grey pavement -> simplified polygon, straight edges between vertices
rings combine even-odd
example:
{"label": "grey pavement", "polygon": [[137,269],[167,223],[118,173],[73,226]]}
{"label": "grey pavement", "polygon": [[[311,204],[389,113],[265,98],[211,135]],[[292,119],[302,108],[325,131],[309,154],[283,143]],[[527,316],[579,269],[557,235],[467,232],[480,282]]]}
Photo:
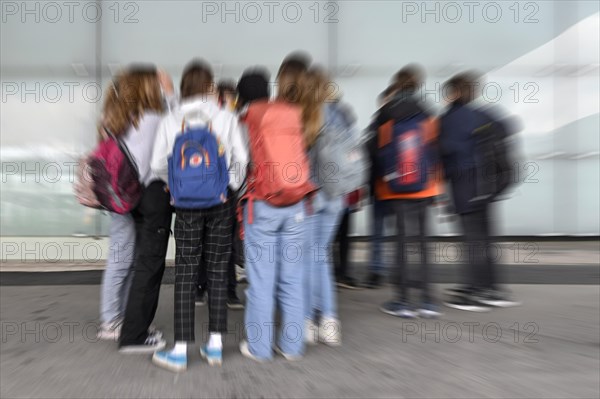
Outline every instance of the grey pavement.
{"label": "grey pavement", "polygon": [[[225,342],[224,363],[221,368],[211,368],[200,359],[195,346],[187,373],[175,374],[158,368],[150,362],[150,356],[125,356],[117,353],[116,343],[94,341],[98,312],[99,285],[0,286],[0,320],[2,327],[0,358],[0,398],[23,397],[65,398],[130,397],[176,398],[189,397],[364,397],[433,398],[437,397],[572,398],[597,398],[600,392],[600,287],[596,285],[520,285],[510,286],[514,296],[523,301],[523,306],[478,314],[444,308],[445,315],[438,321],[406,321],[381,313],[377,306],[392,296],[391,289],[348,291],[339,291],[340,318],[342,322],[343,345],[338,348],[319,346],[309,348],[303,360],[291,363],[279,358],[268,364],[258,364],[242,357],[237,348],[242,328],[243,312],[230,311],[229,330]],[[163,285],[156,322],[171,343],[173,338],[173,285]],[[206,334],[207,307],[197,308],[197,339]],[[439,293],[445,286],[435,285]]]}

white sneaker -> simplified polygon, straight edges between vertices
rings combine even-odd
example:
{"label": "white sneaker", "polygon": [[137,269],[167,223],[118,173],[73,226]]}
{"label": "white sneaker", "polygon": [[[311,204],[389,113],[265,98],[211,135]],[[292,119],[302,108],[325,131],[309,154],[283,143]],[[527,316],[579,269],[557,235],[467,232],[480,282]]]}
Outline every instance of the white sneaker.
{"label": "white sneaker", "polygon": [[286,360],[291,361],[297,361],[302,360],[303,356],[301,355],[292,355],[284,353],[279,346],[275,345],[274,347],[274,351],[278,354],[285,358]]}
{"label": "white sneaker", "polygon": [[342,344],[341,339],[341,324],[338,319],[330,318],[323,318],[319,326],[318,331],[318,341],[330,346],[339,346]]}
{"label": "white sneaker", "polygon": [[122,323],[121,321],[117,321],[112,323],[102,323],[99,329],[96,337],[100,340],[114,341],[118,341],[120,336],[121,331]]}
{"label": "white sneaker", "polygon": [[319,330],[318,326],[314,323],[314,321],[309,319],[305,319],[305,337],[304,337],[306,345],[317,345],[319,341]]}
{"label": "white sneaker", "polygon": [[245,341],[241,341],[239,346],[241,354],[244,356],[257,362],[262,363],[266,361],[265,359],[261,359],[257,357],[251,353],[248,346],[248,342],[244,340]]}

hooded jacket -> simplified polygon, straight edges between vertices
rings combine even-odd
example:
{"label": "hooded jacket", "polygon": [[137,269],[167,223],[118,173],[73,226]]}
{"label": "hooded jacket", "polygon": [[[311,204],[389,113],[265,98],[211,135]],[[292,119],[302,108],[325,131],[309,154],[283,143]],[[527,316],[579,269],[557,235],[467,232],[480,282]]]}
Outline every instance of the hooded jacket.
{"label": "hooded jacket", "polygon": [[235,191],[239,189],[245,179],[247,167],[249,160],[248,142],[236,115],[219,107],[212,97],[198,96],[184,100],[171,112],[163,118],[158,128],[151,163],[151,168],[154,174],[164,181],[168,182],[168,159],[171,155],[176,137],[181,133],[182,122],[185,120],[187,127],[204,126],[211,122],[213,132],[225,147],[227,164],[230,178],[229,187]]}

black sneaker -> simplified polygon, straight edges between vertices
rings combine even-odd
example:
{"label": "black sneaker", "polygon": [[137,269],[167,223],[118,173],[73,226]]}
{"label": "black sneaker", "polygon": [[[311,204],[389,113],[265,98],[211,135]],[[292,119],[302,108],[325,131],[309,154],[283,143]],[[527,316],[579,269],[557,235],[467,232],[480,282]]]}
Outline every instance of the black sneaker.
{"label": "black sneaker", "polygon": [[204,306],[206,303],[206,289],[200,288],[202,287],[197,287],[195,298],[195,305],[198,306]]}
{"label": "black sneaker", "polygon": [[244,305],[238,297],[236,293],[234,292],[235,293],[230,293],[228,296],[227,303],[227,307],[230,309],[235,310],[239,310],[244,309]]}
{"label": "black sneaker", "polygon": [[457,295],[455,296],[450,296],[444,303],[446,306],[457,309],[466,311],[479,312],[487,312],[491,310],[491,307],[479,301],[477,296],[473,295]]}
{"label": "black sneaker", "polygon": [[352,277],[341,277],[336,281],[336,285],[340,288],[342,288],[354,290],[361,289],[361,288]]}
{"label": "black sneaker", "polygon": [[149,335],[148,336],[143,344],[131,345],[124,345],[119,347],[119,352],[123,354],[151,354],[157,351],[164,349],[166,345],[166,341],[162,337],[162,333],[157,330]]}
{"label": "black sneaker", "polygon": [[376,273],[370,273],[368,279],[364,282],[363,287],[369,289],[376,289],[381,287],[382,286],[381,279],[381,275]]}
{"label": "black sneaker", "polygon": [[474,294],[474,295],[478,301],[486,305],[494,307],[499,307],[503,308],[520,306],[521,303],[510,298],[508,293],[496,290],[490,289],[485,290],[481,290]]}
{"label": "black sneaker", "polygon": [[457,285],[459,286],[452,287],[445,290],[448,295],[452,296],[469,295],[474,291],[475,291],[471,286],[465,285]]}

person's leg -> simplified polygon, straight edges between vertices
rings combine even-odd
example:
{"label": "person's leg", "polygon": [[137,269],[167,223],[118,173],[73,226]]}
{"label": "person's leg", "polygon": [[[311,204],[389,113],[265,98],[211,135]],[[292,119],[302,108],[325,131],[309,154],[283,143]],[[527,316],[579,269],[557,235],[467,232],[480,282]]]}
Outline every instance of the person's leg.
{"label": "person's leg", "polygon": [[165,266],[165,259],[168,243],[172,214],[169,198],[169,194],[165,191],[165,183],[156,181],[149,185],[145,190],[140,204],[136,210],[140,217],[136,217],[136,240],[134,270],[134,274],[126,309],[120,340],[120,346],[143,345],[148,335],[148,328],[154,318],[158,302],[162,278]]}
{"label": "person's leg", "polygon": [[176,215],[174,233],[176,245],[175,264],[174,311],[175,344],[173,349],[154,353],[152,360],[157,365],[173,371],[184,371],[187,367],[187,353],[188,343],[194,342],[195,322],[194,298],[198,276],[198,267],[201,261],[202,247],[202,238],[204,231],[204,215],[200,212],[177,210]]}
{"label": "person's leg", "polygon": [[132,268],[134,257],[135,235],[135,223],[131,214],[121,215],[112,212],[110,215],[110,243],[106,269],[103,274],[101,289],[101,321],[103,326],[112,326],[121,321],[124,316],[125,310],[132,274]]}
{"label": "person's leg", "polygon": [[316,309],[317,303],[314,294],[318,280],[315,271],[315,266],[319,253],[319,248],[317,240],[317,233],[319,228],[320,214],[316,213],[305,215],[304,220],[303,243],[303,255],[302,259],[303,263],[303,288],[304,316],[307,324],[312,328],[312,323],[316,322]]}
{"label": "person's leg", "polygon": [[236,272],[237,244],[236,235],[238,232],[238,225],[236,212],[237,208],[237,204],[232,200],[230,207],[230,218],[231,222],[230,239],[230,254],[227,267],[227,306],[233,309],[241,309],[243,306],[237,295],[237,276]]}
{"label": "person's leg", "polygon": [[405,209],[407,205],[401,200],[396,200],[388,204],[394,208],[396,221],[396,250],[394,280],[397,300],[403,303],[408,302],[408,281],[406,273],[407,266],[406,245],[406,237],[405,218],[407,213]]}
{"label": "person's leg", "polygon": [[384,239],[384,224],[387,204],[384,201],[374,200],[372,207],[373,227],[373,231],[371,239],[371,261],[369,267],[370,272],[376,275],[383,275],[385,268],[383,263],[382,246]]}
{"label": "person's leg", "polygon": [[268,360],[272,358],[272,341],[274,321],[276,285],[276,258],[271,256],[273,248],[277,248],[281,223],[281,213],[286,210],[272,207],[261,201],[255,201],[253,205],[253,223],[248,222],[248,206],[245,207],[244,225],[245,237],[245,259],[249,285],[246,291],[245,328],[248,348],[251,355],[260,360]]}
{"label": "person's leg", "polygon": [[486,289],[497,290],[497,273],[496,266],[492,259],[492,245],[491,222],[492,222],[490,214],[491,209],[491,205],[486,205],[482,210],[480,218],[480,232],[482,239],[482,245],[484,245],[482,264],[482,282]]}
{"label": "person's leg", "polygon": [[335,236],[335,240],[338,248],[337,252],[338,256],[334,257],[336,281],[345,280],[348,276],[348,234],[350,213],[347,209],[343,211],[340,223]]}
{"label": "person's leg", "polygon": [[280,256],[277,297],[281,312],[281,328],[278,341],[278,347],[287,359],[302,356],[304,349],[304,339],[303,272],[304,265],[303,258],[303,238],[305,226],[304,221],[305,216],[304,203],[300,203],[286,209],[286,213],[284,223],[280,232],[280,245],[275,249]]}
{"label": "person's leg", "polygon": [[337,307],[333,276],[332,251],[332,244],[342,213],[343,203],[341,197],[328,201],[326,208],[320,214],[319,227],[316,233],[317,240],[319,247],[319,252],[316,261],[316,267],[315,271],[318,278],[316,286],[318,292],[316,296],[318,301],[317,307],[321,312],[322,318],[331,319],[337,319]]}
{"label": "person's leg", "polygon": [[432,202],[430,198],[417,201],[416,206],[417,230],[417,242],[419,247],[420,257],[420,275],[422,294],[422,300],[423,304],[432,304],[431,288],[430,283],[430,268],[429,259],[427,230],[428,214],[428,209]]}
{"label": "person's leg", "polygon": [[469,290],[474,291],[481,289],[481,284],[479,280],[478,261],[477,251],[478,231],[477,215],[474,213],[467,213],[465,214],[461,214],[461,222],[463,229],[463,233],[464,255],[467,266],[465,269],[464,283]]}
{"label": "person's leg", "polygon": [[205,233],[205,217],[202,212],[194,211],[177,210],[174,229],[176,245],[175,263],[174,312],[175,342],[195,342],[195,317],[194,298],[200,265],[207,260],[202,258],[203,250],[203,237]]}
{"label": "person's leg", "polygon": [[[227,329],[227,269],[231,254],[232,221],[231,204],[233,203],[229,202],[212,208],[206,212],[206,218],[203,251],[203,256],[207,270],[208,280],[209,330],[210,334],[217,334],[226,333]],[[214,347],[217,342],[208,342],[215,345],[210,345]]]}

